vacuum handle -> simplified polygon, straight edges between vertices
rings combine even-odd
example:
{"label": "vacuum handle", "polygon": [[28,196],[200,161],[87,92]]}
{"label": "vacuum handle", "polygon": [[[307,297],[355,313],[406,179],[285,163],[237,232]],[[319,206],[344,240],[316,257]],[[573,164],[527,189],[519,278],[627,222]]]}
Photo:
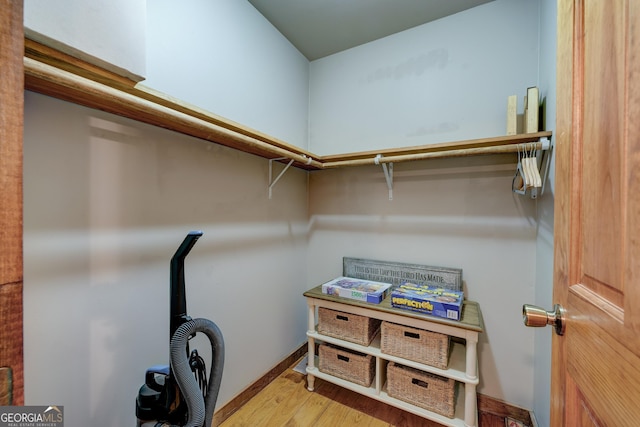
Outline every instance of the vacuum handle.
{"label": "vacuum handle", "polygon": [[195,244],[199,237],[203,235],[203,231],[190,231],[185,238],[171,259],[170,268],[170,285],[171,289],[170,312],[170,340],[179,326],[191,319],[187,315],[185,283],[184,274],[184,260]]}

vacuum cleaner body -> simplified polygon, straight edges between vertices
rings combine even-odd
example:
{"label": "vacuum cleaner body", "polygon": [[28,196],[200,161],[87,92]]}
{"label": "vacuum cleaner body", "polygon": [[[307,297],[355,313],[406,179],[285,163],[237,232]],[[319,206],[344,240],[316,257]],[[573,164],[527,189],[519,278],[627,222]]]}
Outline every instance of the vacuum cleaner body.
{"label": "vacuum cleaner body", "polygon": [[180,396],[180,391],[175,381],[170,374],[170,365],[157,365],[147,369],[145,376],[145,382],[140,389],[136,401],[136,416],[138,420],[138,427],[151,423],[155,426],[159,422],[166,422],[172,425],[184,425],[186,416],[186,407]]}
{"label": "vacuum cleaner body", "polygon": [[[184,260],[198,239],[203,233],[199,231],[193,231],[188,234],[171,259],[170,306],[170,365],[156,365],[148,368],[145,374],[145,382],[140,388],[136,401],[137,427],[165,426],[196,427],[210,426],[220,384],[224,360],[224,344],[222,335],[216,324],[207,319],[192,319],[187,315],[184,273]],[[205,363],[196,350],[189,352],[189,340],[199,332],[203,333],[209,338],[212,353],[211,370],[207,379]]]}

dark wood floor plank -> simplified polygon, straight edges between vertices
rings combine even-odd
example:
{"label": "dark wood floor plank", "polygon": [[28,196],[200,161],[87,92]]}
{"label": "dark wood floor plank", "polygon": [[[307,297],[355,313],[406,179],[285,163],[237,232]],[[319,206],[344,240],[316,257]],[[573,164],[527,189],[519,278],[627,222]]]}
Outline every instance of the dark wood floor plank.
{"label": "dark wood floor plank", "polygon": [[505,427],[505,422],[504,418],[491,414],[487,413],[481,413],[479,419],[479,427]]}

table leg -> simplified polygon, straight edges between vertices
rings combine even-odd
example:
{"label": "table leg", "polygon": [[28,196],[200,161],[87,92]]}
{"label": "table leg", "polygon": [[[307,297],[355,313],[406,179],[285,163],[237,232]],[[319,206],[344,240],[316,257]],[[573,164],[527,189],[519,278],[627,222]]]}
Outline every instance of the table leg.
{"label": "table leg", "polygon": [[464,422],[466,427],[475,427],[477,420],[477,403],[476,386],[471,384],[465,384],[465,409]]}
{"label": "table leg", "polygon": [[472,379],[477,379],[477,363],[478,365],[477,356],[477,333],[475,336],[471,336],[466,338],[466,371],[465,371],[467,378]]}
{"label": "table leg", "polygon": [[[315,377],[311,374],[309,372],[315,368],[315,341],[313,337],[308,337],[308,343],[307,366],[307,388],[310,392],[314,390]],[[308,332],[315,332],[315,305],[309,302],[308,307]]]}

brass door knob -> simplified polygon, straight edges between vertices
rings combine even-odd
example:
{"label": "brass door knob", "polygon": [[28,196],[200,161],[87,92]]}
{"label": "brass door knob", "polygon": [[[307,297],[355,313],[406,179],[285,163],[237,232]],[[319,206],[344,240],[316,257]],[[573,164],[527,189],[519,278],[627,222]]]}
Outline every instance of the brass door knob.
{"label": "brass door knob", "polygon": [[564,333],[566,323],[565,318],[565,310],[559,304],[555,304],[553,311],[547,311],[539,307],[528,304],[524,304],[522,309],[524,325],[528,327],[543,327],[549,325],[555,326],[554,327],[556,334],[563,335]]}

